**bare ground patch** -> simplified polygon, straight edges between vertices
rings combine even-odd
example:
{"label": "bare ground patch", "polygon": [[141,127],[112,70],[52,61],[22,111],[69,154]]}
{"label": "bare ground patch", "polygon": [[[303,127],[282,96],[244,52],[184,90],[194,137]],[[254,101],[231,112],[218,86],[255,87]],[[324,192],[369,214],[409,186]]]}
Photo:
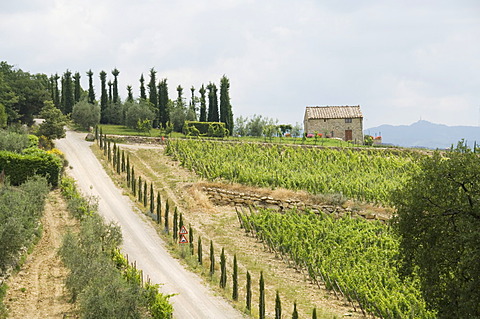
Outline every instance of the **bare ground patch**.
{"label": "bare ground patch", "polygon": [[9,288],[5,298],[5,302],[11,318],[76,318],[72,304],[68,302],[69,296],[64,284],[68,271],[63,265],[57,253],[62,241],[63,234],[70,228],[75,227],[75,221],[70,217],[65,203],[58,189],[48,195],[42,220],[43,232],[42,237],[26,260],[19,272],[10,278],[7,284]]}

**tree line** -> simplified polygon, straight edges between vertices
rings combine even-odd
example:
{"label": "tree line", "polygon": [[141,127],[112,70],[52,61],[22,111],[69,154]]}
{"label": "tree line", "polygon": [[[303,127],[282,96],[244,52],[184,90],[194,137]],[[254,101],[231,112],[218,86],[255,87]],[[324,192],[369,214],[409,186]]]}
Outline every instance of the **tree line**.
{"label": "tree line", "polygon": [[[221,78],[219,90],[214,82],[210,82],[206,87],[203,83],[198,90],[199,96],[195,95],[196,91],[194,85],[190,89],[189,104],[186,103],[187,97],[181,84],[176,87],[177,95],[174,100],[169,97],[167,77],[157,81],[157,72],[154,68],[150,69],[148,84],[142,73],[139,79],[139,97],[135,100],[131,84],[127,86],[127,98],[123,103],[119,95],[118,78],[120,71],[116,68],[111,71],[114,80],[107,80],[107,72],[103,71],[99,72],[100,86],[100,92],[94,92],[94,74],[90,69],[87,73],[89,86],[85,92],[81,87],[80,82],[81,76],[79,72],[72,74],[68,69],[61,77],[57,74],[50,76],[48,83],[48,87],[51,98],[57,108],[61,109],[64,114],[76,113],[75,107],[77,103],[82,109],[81,114],[99,112],[99,122],[103,124],[124,124],[128,126],[137,126],[138,120],[145,125],[156,128],[167,129],[170,125],[174,131],[181,132],[185,121],[215,122],[223,122],[231,135],[233,131],[233,114],[230,99],[230,81],[224,74]],[[128,112],[132,107],[137,118],[131,119]],[[93,105],[99,104],[99,111],[90,106],[88,111],[86,103]],[[93,117],[88,124],[92,126],[94,120],[98,119],[98,115]],[[85,116],[77,116],[77,118],[85,118]]]}

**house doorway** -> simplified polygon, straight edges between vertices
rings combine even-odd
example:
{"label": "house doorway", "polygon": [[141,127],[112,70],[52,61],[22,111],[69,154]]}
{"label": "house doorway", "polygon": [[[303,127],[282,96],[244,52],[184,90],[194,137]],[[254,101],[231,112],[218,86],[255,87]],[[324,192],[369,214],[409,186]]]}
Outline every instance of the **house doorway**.
{"label": "house doorway", "polygon": [[353,139],[352,130],[345,130],[345,141],[351,141]]}

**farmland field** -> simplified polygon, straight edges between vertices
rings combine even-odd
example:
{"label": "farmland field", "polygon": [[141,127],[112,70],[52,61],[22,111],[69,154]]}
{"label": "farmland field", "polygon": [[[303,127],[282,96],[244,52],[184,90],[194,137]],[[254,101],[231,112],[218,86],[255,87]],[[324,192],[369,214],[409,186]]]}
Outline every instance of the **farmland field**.
{"label": "farmland field", "polygon": [[389,204],[391,192],[405,182],[409,174],[417,169],[418,153],[389,150],[376,150],[368,149],[362,150],[315,148],[310,148],[276,145],[265,146],[260,144],[250,143],[232,143],[192,140],[170,140],[165,153],[174,157],[185,167],[210,180],[222,179],[232,182],[254,186],[265,187],[279,187],[295,190],[304,190],[314,194],[336,194],[341,193],[345,197],[373,203]]}

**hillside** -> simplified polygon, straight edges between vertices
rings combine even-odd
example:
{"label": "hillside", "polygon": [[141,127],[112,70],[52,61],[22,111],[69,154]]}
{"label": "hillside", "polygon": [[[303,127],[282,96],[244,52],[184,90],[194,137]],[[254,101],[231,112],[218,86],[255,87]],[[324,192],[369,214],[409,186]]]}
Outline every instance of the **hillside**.
{"label": "hillside", "polygon": [[388,125],[383,125],[364,130],[365,134],[369,134],[375,136],[381,135],[384,144],[391,144],[406,147],[424,147],[434,149],[438,148],[440,149],[449,148],[452,144],[456,145],[461,139],[465,139],[469,146],[473,146],[474,141],[480,142],[480,127],[468,126],[449,126],[441,124],[432,123],[424,120],[420,120],[410,125],[402,125],[398,126]]}

